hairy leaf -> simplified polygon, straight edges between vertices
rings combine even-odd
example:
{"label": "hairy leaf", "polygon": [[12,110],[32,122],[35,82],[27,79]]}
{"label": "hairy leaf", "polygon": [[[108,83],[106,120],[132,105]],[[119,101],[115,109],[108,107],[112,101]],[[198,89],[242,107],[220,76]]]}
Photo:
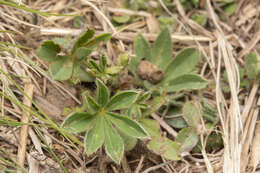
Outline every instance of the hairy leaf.
{"label": "hairy leaf", "polygon": [[123,132],[130,136],[137,138],[145,138],[147,137],[147,133],[142,126],[137,123],[136,121],[132,120],[129,118],[125,116],[120,115],[113,113],[108,113],[107,116],[108,114],[107,118],[119,129]]}
{"label": "hairy leaf", "polygon": [[85,131],[91,127],[91,122],[92,122],[94,118],[93,118],[94,116],[88,113],[84,112],[76,112],[78,113],[73,113],[67,117],[64,121],[62,125],[62,127],[71,132],[76,133],[77,133]]}
{"label": "hairy leaf", "polygon": [[185,74],[169,81],[165,87],[165,91],[166,90],[169,92],[174,92],[182,90],[189,90],[200,89],[205,88],[208,83],[205,79],[198,75],[190,74]]}
{"label": "hairy leaf", "polygon": [[165,72],[163,81],[168,81],[180,76],[181,76],[184,74],[186,74],[193,70],[193,69],[197,64],[200,56],[198,51],[196,49],[192,48],[186,48],[176,55],[167,68]]}
{"label": "hairy leaf", "polygon": [[116,130],[109,121],[110,120],[106,120],[105,123],[105,148],[106,152],[110,157],[110,158],[118,164],[119,164],[123,156],[124,150],[124,143],[122,139]]}
{"label": "hairy leaf", "polygon": [[202,114],[201,116],[201,112],[200,109],[197,105],[196,106],[194,102],[186,102],[184,105],[183,110],[183,114],[184,118],[189,126],[193,127],[193,128],[197,129],[200,124]]}
{"label": "hairy leaf", "polygon": [[180,152],[181,153],[186,152],[190,152],[197,144],[199,140],[199,137],[196,132],[193,128],[187,127],[188,128],[183,128],[178,134],[176,141],[181,143]]}
{"label": "hairy leaf", "polygon": [[178,155],[179,153],[179,149],[180,145],[176,142],[174,142],[165,137],[154,137],[156,138],[152,138],[152,140],[148,143],[147,147],[154,152],[159,155],[167,159],[172,160],[178,160],[180,159]]}
{"label": "hairy leaf", "polygon": [[92,129],[87,132],[85,138],[84,143],[85,141],[85,149],[88,155],[90,155],[97,151],[103,144],[105,139],[104,126],[104,116],[98,115],[96,117],[95,124],[94,124]]}
{"label": "hairy leaf", "polygon": [[96,102],[93,97],[92,98],[89,94],[87,97],[87,103],[89,108],[94,112],[98,112],[100,108],[100,104],[99,106],[97,102],[96,104]]}
{"label": "hairy leaf", "polygon": [[107,104],[106,109],[111,111],[116,110],[124,109],[129,107],[134,103],[137,98],[138,94],[138,92],[129,90],[130,91],[123,91],[119,92],[111,98],[110,102]]}
{"label": "hairy leaf", "polygon": [[142,58],[146,58],[149,61],[151,61],[151,50],[149,44],[142,35],[142,34],[139,33],[136,38],[135,42],[134,43],[134,49],[138,62],[141,61]]}
{"label": "hairy leaf", "polygon": [[164,71],[167,67],[170,61],[171,61],[172,53],[173,49],[172,51],[173,45],[171,40],[171,36],[169,32],[168,28],[165,28],[159,35],[156,40],[153,47],[152,52],[152,57],[151,62],[158,67]]}
{"label": "hairy leaf", "polygon": [[97,89],[97,102],[98,102],[100,106],[104,107],[108,102],[109,100],[110,94],[109,90],[106,86],[101,80],[97,79],[96,81]]}

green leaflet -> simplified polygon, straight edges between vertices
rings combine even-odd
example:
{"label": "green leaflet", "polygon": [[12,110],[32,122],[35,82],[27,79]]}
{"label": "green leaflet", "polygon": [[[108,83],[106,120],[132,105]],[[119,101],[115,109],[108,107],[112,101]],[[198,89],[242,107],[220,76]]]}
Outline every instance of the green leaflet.
{"label": "green leaflet", "polygon": [[95,112],[95,113],[99,111],[101,107],[100,108],[100,104],[99,106],[98,104],[94,99],[94,98],[89,95],[87,97],[87,103],[88,107],[91,111]]}
{"label": "green leaflet", "polygon": [[130,21],[131,19],[132,18],[128,15],[123,15],[125,16],[113,16],[112,19],[113,21],[119,24],[124,24]]}
{"label": "green leaflet", "polygon": [[149,61],[151,61],[151,50],[149,44],[140,33],[139,33],[136,38],[135,42],[134,43],[134,50],[138,61],[141,61],[142,58],[146,58]]}
{"label": "green leaflet", "polygon": [[198,127],[201,123],[200,124],[202,113],[201,115],[200,108],[193,102],[187,102],[184,104],[183,111],[183,116],[189,126],[193,127],[194,129],[198,129]]}
{"label": "green leaflet", "polygon": [[174,92],[184,90],[201,89],[207,86],[208,83],[207,80],[206,80],[198,75],[190,74],[187,74],[180,76],[174,79],[170,80],[164,88],[166,91],[170,92]]}
{"label": "green leaflet", "polygon": [[84,66],[83,68],[80,63],[76,62],[74,64],[73,73],[71,77],[71,80],[75,83],[77,83],[81,81],[84,82],[90,82],[94,81],[94,77],[93,77],[84,70]]}
{"label": "green leaflet", "polygon": [[110,94],[109,90],[101,80],[97,79],[96,81],[97,89],[97,98],[96,98],[98,103],[103,107],[107,104],[109,100]]}
{"label": "green leaflet", "polygon": [[123,140],[124,142],[124,149],[127,151],[132,150],[135,146],[137,142],[137,138],[135,138],[131,136],[130,136],[127,134],[119,130],[117,130],[117,131]]}
{"label": "green leaflet", "polygon": [[188,73],[192,71],[197,64],[199,60],[200,55],[198,51],[196,49],[192,48],[188,48],[184,49],[176,55],[167,68],[165,72],[165,77],[162,82],[168,81]]}
{"label": "green leaflet", "polygon": [[61,50],[61,49],[58,44],[55,44],[54,41],[52,41],[48,40],[50,41],[45,41],[41,46],[37,52],[37,56],[41,59],[45,61],[47,61],[51,62],[56,61],[59,57],[57,55]]}
{"label": "green leaflet", "polygon": [[137,98],[138,94],[138,92],[129,90],[130,91],[122,91],[118,93],[111,98],[109,103],[107,105],[105,109],[110,111],[122,109],[128,108]]}
{"label": "green leaflet", "polygon": [[119,129],[123,132],[130,136],[137,138],[145,138],[147,137],[147,133],[136,121],[132,120],[129,118],[125,116],[120,115],[113,113],[108,113],[107,116],[108,114],[107,118]]}
{"label": "green leaflet", "polygon": [[75,53],[78,60],[82,60],[87,57],[87,56],[91,54],[92,50],[88,49],[84,47],[78,47],[80,48],[76,49]]}
{"label": "green leaflet", "polygon": [[97,47],[101,42],[105,42],[109,40],[111,37],[111,33],[103,33],[105,34],[101,34],[97,36],[91,40],[90,39],[87,43],[83,44],[83,46],[91,49]]}
{"label": "green leaflet", "polygon": [[171,36],[169,32],[168,28],[166,28],[160,33],[155,42],[152,51],[152,57],[151,62],[158,67],[164,71],[167,67],[170,61],[171,61],[172,53],[173,49],[172,51],[173,45],[171,40]]}
{"label": "green leaflet", "polygon": [[51,62],[50,69],[52,76],[53,74],[54,79],[59,80],[67,80],[72,76],[73,68],[73,63],[68,56],[58,56],[58,59],[52,63]]}
{"label": "green leaflet", "polygon": [[190,127],[186,127],[188,128],[183,128],[178,134],[176,141],[181,143],[180,152],[181,153],[186,152],[190,152],[197,144],[199,140],[199,137],[196,132],[195,129],[194,129]]}
{"label": "green leaflet", "polygon": [[85,142],[85,149],[88,155],[90,155],[97,151],[103,144],[104,142],[105,137],[104,128],[104,116],[102,115],[97,115],[92,129],[88,130],[86,134],[84,142]]}
{"label": "green leaflet", "polygon": [[159,123],[156,120],[145,118],[137,120],[139,121],[139,122],[146,131],[148,132],[149,136],[151,136],[151,138],[160,137],[161,135],[160,131],[160,127]]}
{"label": "green leaflet", "polygon": [[113,127],[109,120],[105,120],[105,148],[106,152],[110,157],[112,160],[118,164],[119,164],[123,156],[124,148],[124,143],[122,139],[118,133],[117,132],[115,128],[113,128]]}
{"label": "green leaflet", "polygon": [[88,113],[84,112],[76,112],[78,113],[73,113],[66,118],[63,123],[62,126],[64,128],[68,131],[70,132],[77,133],[85,131],[90,127],[92,120],[93,122],[94,116]]}
{"label": "green leaflet", "polygon": [[154,152],[159,155],[167,159],[172,160],[179,160],[179,149],[180,145],[176,142],[174,142],[165,137],[155,137],[148,143],[147,147]]}
{"label": "green leaflet", "polygon": [[72,51],[73,54],[79,47],[83,47],[83,46],[87,41],[93,37],[95,32],[93,32],[95,31],[90,29],[88,30],[87,31],[87,32],[82,33],[79,37],[74,44]]}

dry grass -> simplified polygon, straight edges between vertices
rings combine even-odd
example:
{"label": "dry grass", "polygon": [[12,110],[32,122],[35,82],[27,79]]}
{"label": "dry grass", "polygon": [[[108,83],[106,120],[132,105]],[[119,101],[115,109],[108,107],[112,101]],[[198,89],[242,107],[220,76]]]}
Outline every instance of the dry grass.
{"label": "dry grass", "polygon": [[[44,17],[10,7],[0,5],[0,30],[9,30],[17,33],[0,33],[0,40],[32,48],[28,50],[17,47],[9,47],[13,50],[0,52],[1,86],[1,92],[11,99],[21,101],[26,93],[18,90],[16,84],[26,92],[26,86],[28,82],[34,85],[34,100],[46,115],[44,119],[33,115],[31,122],[38,124],[45,123],[53,126],[37,126],[39,131],[34,129],[29,130],[29,142],[26,153],[27,157],[26,168],[35,173],[40,172],[62,172],[58,161],[44,150],[48,144],[63,162],[68,172],[95,172],[94,168],[101,165],[97,165],[97,155],[88,157],[84,153],[79,141],[77,147],[57,133],[55,124],[60,123],[63,118],[61,114],[62,106],[58,104],[53,104],[48,92],[52,91],[59,94],[54,96],[69,102],[67,106],[74,107],[79,101],[76,90],[63,83],[53,81],[46,72],[47,64],[37,59],[35,52],[43,40],[57,36],[61,37],[69,35],[75,36],[87,27],[94,28],[98,33],[107,32],[113,32],[113,39],[106,44],[106,53],[113,62],[117,63],[117,55],[123,52],[133,54],[133,42],[138,32],[142,32],[144,36],[151,41],[155,40],[159,28],[157,19],[148,12],[137,12],[120,8],[120,1],[101,1],[73,0],[48,1],[39,0],[35,1],[28,1],[27,6],[41,11],[62,14],[82,14],[86,20],[86,24],[80,29],[72,28],[73,16],[58,16]],[[259,149],[259,125],[258,118],[260,101],[257,93],[258,89],[258,82],[252,85],[249,93],[241,93],[238,65],[244,65],[244,56],[251,51],[260,51],[259,13],[260,5],[257,0],[240,0],[237,12],[225,23],[218,18],[210,0],[201,1],[206,7],[205,11],[208,15],[210,24],[206,29],[189,19],[179,0],[175,0],[179,15],[172,14],[163,3],[163,1],[159,0],[157,5],[162,7],[168,15],[178,20],[178,26],[176,32],[172,34],[172,40],[175,45],[175,52],[184,47],[197,47],[208,61],[201,63],[201,74],[207,77],[211,83],[216,85],[216,91],[206,91],[212,96],[211,101],[216,105],[221,122],[221,133],[223,134],[224,148],[217,153],[209,154],[202,150],[202,160],[189,155],[184,157],[180,162],[171,162],[155,159],[142,155],[136,160],[124,160],[122,168],[113,164],[108,160],[102,160],[103,166],[108,163],[108,169],[112,172],[129,171],[127,166],[135,165],[135,173],[143,171],[147,172],[159,169],[163,172],[205,172],[214,173],[221,172],[225,173],[256,172],[260,160]],[[16,159],[17,148],[21,145],[16,127],[0,127],[0,148],[7,150],[11,158]],[[9,101],[2,96],[0,100],[1,116],[6,116],[18,120],[22,117],[23,107]],[[140,17],[140,20],[131,23],[120,29],[115,28],[110,21],[111,14],[126,14]],[[220,84],[224,71],[226,71],[230,90],[230,97],[226,96]],[[172,128],[161,122],[162,127],[170,134],[176,137],[176,132]],[[206,141],[205,137],[201,136],[202,141]],[[160,121],[160,117],[154,117]]]}

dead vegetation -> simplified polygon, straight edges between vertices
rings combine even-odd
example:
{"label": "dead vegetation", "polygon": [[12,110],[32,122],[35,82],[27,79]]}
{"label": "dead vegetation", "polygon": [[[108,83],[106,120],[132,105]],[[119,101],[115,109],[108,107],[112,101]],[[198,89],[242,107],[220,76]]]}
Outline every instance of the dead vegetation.
{"label": "dead vegetation", "polygon": [[[55,16],[45,17],[4,5],[0,5],[0,30],[9,30],[15,33],[0,32],[0,41],[8,42],[14,45],[21,45],[32,49],[26,49],[16,46],[11,47],[14,52],[2,51],[0,55],[1,85],[1,116],[14,119],[26,123],[31,122],[37,126],[31,124],[21,126],[28,129],[28,134],[15,126],[0,126],[0,157],[15,160],[30,172],[65,172],[91,172],[123,172],[127,173],[150,172],[207,172],[211,173],[222,172],[226,173],[251,172],[257,172],[260,159],[259,150],[259,135],[260,125],[258,121],[260,101],[257,81],[252,84],[249,91],[240,90],[239,65],[244,66],[244,56],[248,53],[253,51],[260,52],[260,35],[259,31],[260,25],[259,19],[260,3],[256,0],[240,0],[235,13],[224,22],[219,19],[214,1],[204,0],[200,2],[209,18],[207,26],[203,27],[191,20],[179,1],[175,0],[179,14],[172,14],[167,8],[162,0],[156,1],[156,5],[161,8],[170,16],[177,19],[178,23],[176,31],[171,34],[175,52],[185,47],[197,47],[206,59],[200,65],[200,74],[207,78],[212,85],[216,86],[214,90],[206,90],[203,94],[207,96],[210,101],[216,105],[221,122],[219,126],[224,140],[224,148],[220,151],[211,154],[206,152],[204,147],[200,156],[183,156],[181,161],[176,162],[168,161],[150,152],[140,143],[133,151],[127,152],[121,165],[116,165],[101,151],[89,157],[85,154],[82,145],[82,137],[78,136],[77,146],[63,137],[57,129],[57,125],[64,119],[62,112],[65,107],[72,107],[81,103],[78,90],[64,83],[54,81],[46,72],[48,65],[37,58],[35,52],[43,40],[54,37],[76,36],[88,27],[95,29],[98,33],[109,32],[113,33],[112,40],[107,43],[104,49],[111,61],[117,63],[118,54],[123,53],[133,54],[133,42],[138,32],[142,33],[147,40],[155,41],[159,27],[157,17],[146,11],[135,11],[121,8],[120,1],[102,1],[72,0],[48,1],[38,0],[23,2],[29,7],[40,11],[61,14],[80,14],[84,15],[85,23],[79,28],[73,27],[74,16]],[[110,20],[112,15],[124,15],[126,14],[140,18],[119,29],[114,27]],[[34,112],[28,117],[28,109],[31,105],[24,93],[31,98],[38,106],[37,110],[41,110],[46,116]],[[223,77],[224,70],[227,74],[230,91],[229,95],[223,92],[220,81]],[[167,133],[171,134],[172,130],[160,117],[153,116],[154,119],[158,120]],[[22,104],[23,109],[15,104],[17,98]],[[3,95],[11,98],[13,102],[8,101]],[[205,136],[201,135],[201,139],[206,142]],[[55,154],[47,152],[51,148]],[[41,126],[42,122],[49,126]],[[0,160],[0,164],[7,164]],[[59,161],[63,163],[63,169]]]}

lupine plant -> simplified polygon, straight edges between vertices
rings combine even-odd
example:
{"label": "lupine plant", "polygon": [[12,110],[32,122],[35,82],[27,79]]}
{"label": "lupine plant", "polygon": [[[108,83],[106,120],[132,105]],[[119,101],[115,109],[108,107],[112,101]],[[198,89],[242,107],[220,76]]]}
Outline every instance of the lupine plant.
{"label": "lupine plant", "polygon": [[[140,33],[137,37],[134,46],[136,57],[131,58],[129,68],[131,72],[135,74],[136,78],[141,75],[138,72],[140,65],[144,65],[144,61],[153,65],[155,74],[147,72],[148,76],[143,84],[148,88],[154,90],[161,90],[169,92],[174,92],[183,90],[200,89],[204,88],[208,82],[203,78],[197,74],[191,73],[194,69],[197,64],[199,60],[200,55],[198,51],[194,48],[186,48],[182,50],[172,59],[172,50],[173,46],[170,34],[167,28],[160,33],[151,49],[149,44]],[[161,73],[159,77],[156,76],[156,72]],[[152,68],[147,67],[147,71]],[[143,66],[142,69],[146,69]]]}
{"label": "lupine plant", "polygon": [[139,94],[138,92],[131,90],[122,91],[118,93],[111,97],[109,89],[106,86],[101,80],[97,79],[96,82],[97,88],[96,93],[96,97],[94,98],[89,94],[86,95],[87,101],[87,108],[86,112],[79,112],[73,113],[66,118],[62,126],[67,130],[71,132],[77,133],[82,132],[86,132],[85,139],[85,149],[87,154],[89,155],[95,152],[104,144],[105,150],[108,155],[118,164],[122,158],[124,151],[125,146],[124,142],[126,137],[139,138],[147,138],[148,134],[140,124],[134,120],[131,119],[125,115],[120,114],[120,110],[128,109],[130,105],[135,102]]}
{"label": "lupine plant", "polygon": [[61,54],[61,51],[64,46],[64,42],[55,40],[48,40],[43,43],[37,53],[38,57],[43,60],[50,62],[50,71],[55,80],[72,80],[73,83],[82,82],[89,82],[94,81],[94,77],[89,73],[87,71],[88,65],[87,61],[91,53],[98,47],[101,42],[106,42],[111,36],[111,34],[107,33],[96,36],[94,36],[95,32],[91,29],[89,29],[80,35],[69,47],[70,47],[69,51],[66,50],[65,54]]}

